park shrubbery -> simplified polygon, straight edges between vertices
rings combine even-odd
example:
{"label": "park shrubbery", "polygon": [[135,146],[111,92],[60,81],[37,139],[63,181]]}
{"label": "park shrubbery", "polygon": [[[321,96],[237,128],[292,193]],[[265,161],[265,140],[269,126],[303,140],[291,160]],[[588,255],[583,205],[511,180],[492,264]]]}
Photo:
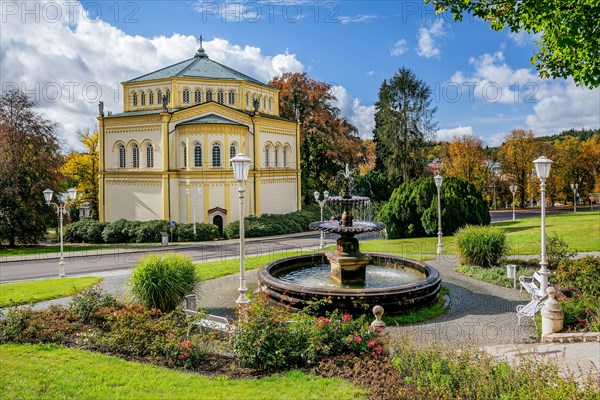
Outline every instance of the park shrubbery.
{"label": "park shrubbery", "polygon": [[456,232],[457,243],[462,264],[479,266],[485,268],[489,268],[498,265],[500,261],[506,254],[508,250],[508,246],[506,242],[506,234],[504,230],[488,226],[465,226]]}
{"label": "park shrubbery", "polygon": [[[65,241],[73,243],[109,243],[113,244],[118,243],[151,243],[161,242],[161,232],[170,232],[171,228],[168,221],[159,220],[143,221],[133,221],[122,219],[109,223],[102,223],[95,220],[85,219],[76,222],[67,226],[65,237]],[[175,224],[172,240],[177,241],[199,241],[212,240],[218,237],[218,228],[214,225],[210,224],[196,223],[196,235],[194,239],[193,224]]]}
{"label": "park shrubbery", "polygon": [[157,308],[164,312],[173,311],[186,295],[192,292],[197,281],[196,271],[191,259],[187,256],[179,254],[168,254],[164,256],[151,255],[139,261],[133,271],[129,282],[131,293],[134,299],[150,308]]}
{"label": "park shrubbery", "polygon": [[[386,224],[389,239],[411,237],[434,236],[437,232],[437,190],[433,178],[421,178],[407,182],[394,190],[387,204],[382,207],[378,214],[377,219]],[[490,216],[487,204],[474,185],[462,179],[454,177],[445,177],[441,189],[441,203],[444,234],[452,235],[458,228],[468,224],[475,225],[486,225],[490,223]]]}
{"label": "park shrubbery", "polygon": [[[304,209],[281,215],[269,214],[265,214],[259,217],[249,216],[244,219],[245,237],[259,237],[295,233],[307,231],[310,223],[320,220],[320,211],[319,207],[313,206],[309,206]],[[235,221],[224,228],[224,236],[230,239],[239,238],[239,222]]]}

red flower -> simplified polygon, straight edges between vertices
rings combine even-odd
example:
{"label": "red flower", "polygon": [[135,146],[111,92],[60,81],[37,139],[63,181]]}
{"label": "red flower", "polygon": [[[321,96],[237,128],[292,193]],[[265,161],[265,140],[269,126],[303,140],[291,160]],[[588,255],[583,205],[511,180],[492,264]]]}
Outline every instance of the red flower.
{"label": "red flower", "polygon": [[584,324],[586,321],[580,318],[578,320],[579,325],[580,324]]}
{"label": "red flower", "polygon": [[375,340],[371,341],[370,343],[368,343],[367,347],[370,348],[374,346],[377,346],[378,344],[379,343]]}
{"label": "red flower", "polygon": [[360,342],[358,343],[362,342],[362,337],[361,337],[357,335],[357,336],[354,337],[354,341],[356,342]]}
{"label": "red flower", "polygon": [[345,323],[349,322],[351,318],[350,314],[345,314],[343,318],[343,322]]}

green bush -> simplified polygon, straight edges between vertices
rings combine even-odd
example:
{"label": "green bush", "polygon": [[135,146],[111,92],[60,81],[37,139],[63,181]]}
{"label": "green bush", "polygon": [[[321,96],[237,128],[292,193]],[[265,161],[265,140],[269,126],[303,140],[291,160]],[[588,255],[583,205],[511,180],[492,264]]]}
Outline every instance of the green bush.
{"label": "green bush", "polygon": [[180,242],[201,241],[206,241],[215,239],[219,237],[217,225],[210,224],[196,223],[196,234],[194,238],[194,231],[193,233],[194,224],[176,224],[174,232],[176,241]]}
{"label": "green bush", "polygon": [[76,315],[83,321],[87,321],[92,314],[105,307],[116,307],[119,305],[116,299],[109,293],[103,292],[101,288],[96,285],[72,298],[69,310]]}
{"label": "green bush", "polygon": [[506,242],[506,234],[504,230],[492,227],[474,226],[467,226],[458,230],[455,235],[457,239],[457,243],[460,256],[460,260],[462,264],[475,265],[485,268],[489,268],[498,264],[508,251],[508,246]]}
{"label": "green bush", "polygon": [[130,227],[133,221],[129,221],[125,219],[120,219],[116,221],[108,224],[107,224],[102,233],[102,237],[105,243],[129,243],[131,240],[132,229]]}
{"label": "green bush", "polygon": [[[437,232],[437,190],[433,178],[422,178],[406,182],[393,191],[391,198],[381,209],[376,218],[386,224],[389,239],[411,237],[434,236]],[[441,189],[441,203],[444,234],[452,234],[459,228],[467,224],[478,225],[487,225],[490,221],[489,209],[480,192],[478,192],[474,185],[462,179],[453,177],[445,177]]]}
{"label": "green bush", "polygon": [[566,259],[561,261],[556,272],[556,279],[561,286],[566,287],[573,287],[579,289],[584,295],[588,295],[596,297],[600,297],[600,257],[595,257],[590,256],[574,260]]}
{"label": "green bush", "polygon": [[576,253],[569,251],[567,242],[565,241],[555,233],[553,235],[547,238],[547,252],[548,269],[556,269],[560,263],[564,260],[570,259],[574,257]]}
{"label": "green bush", "polygon": [[102,233],[107,224],[99,222],[100,221],[89,219],[84,219],[67,226],[64,238],[65,242],[78,243],[104,243]]}
{"label": "green bush", "polygon": [[267,370],[280,370],[305,367],[317,363],[323,358],[346,354],[368,354],[379,355],[382,351],[381,345],[374,340],[375,332],[370,329],[365,316],[355,319],[348,315],[341,315],[338,311],[319,317],[314,317],[306,312],[292,313],[280,307],[274,306],[266,298],[260,298],[250,304],[244,317],[240,320],[233,339],[234,352],[237,360],[243,366]]}
{"label": "green bush", "polygon": [[164,312],[173,311],[182,300],[184,296],[192,291],[197,281],[196,270],[190,258],[186,256],[178,254],[168,254],[162,257],[151,255],[139,261],[133,271],[129,282],[132,296],[142,304],[152,308],[157,308]]}
{"label": "green bush", "polygon": [[566,298],[559,298],[560,305],[564,312],[564,328],[568,330],[598,332],[600,331],[600,298],[584,294],[578,297],[577,296]]}
{"label": "green bush", "polygon": [[154,243],[158,242],[160,243],[162,239],[161,234],[162,231],[170,232],[170,227],[168,221],[158,220],[153,220],[149,221],[143,221],[136,227],[134,236],[132,235],[136,243]]}
{"label": "green bush", "polygon": [[[258,237],[287,234],[308,231],[308,225],[312,222],[319,221],[320,217],[320,208],[315,206],[309,206],[304,209],[289,213],[280,215],[270,214],[265,214],[259,217],[253,216],[246,217],[244,220],[245,226],[245,237]],[[224,230],[224,236],[230,239],[239,238],[239,221],[235,221],[226,226]]]}

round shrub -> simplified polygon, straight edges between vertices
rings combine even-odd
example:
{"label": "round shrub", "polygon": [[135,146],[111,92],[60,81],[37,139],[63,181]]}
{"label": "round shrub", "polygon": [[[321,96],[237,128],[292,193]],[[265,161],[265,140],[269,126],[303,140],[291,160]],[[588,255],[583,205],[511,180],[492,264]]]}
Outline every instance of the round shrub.
{"label": "round shrub", "polygon": [[[437,190],[433,177],[410,180],[393,191],[388,203],[383,206],[377,215],[377,219],[386,224],[389,239],[411,237],[434,236],[437,232]],[[490,223],[489,209],[481,194],[474,185],[465,180],[454,177],[445,177],[441,189],[441,201],[443,228],[444,233],[452,234],[459,228],[467,224],[478,225],[486,225]]]}
{"label": "round shrub", "polygon": [[129,230],[127,229],[129,222],[125,219],[120,219],[116,221],[108,224],[107,224],[102,233],[102,237],[105,243],[129,243],[131,239]]}
{"label": "round shrub", "polygon": [[65,242],[78,243],[104,243],[102,233],[107,224],[99,222],[100,221],[89,219],[83,219],[67,226],[64,238]]}
{"label": "round shrub", "polygon": [[164,231],[169,232],[170,227],[168,221],[158,220],[153,220],[149,221],[140,222],[139,225],[135,228],[135,232],[132,235],[136,243],[161,242],[161,232]]}
{"label": "round shrub", "polygon": [[168,254],[162,257],[155,255],[151,255],[139,261],[133,271],[129,282],[131,293],[135,300],[148,307],[153,308],[157,308],[164,312],[168,312],[174,310],[186,294],[192,291],[198,279],[197,278],[195,268],[190,258],[186,256],[178,254]]}
{"label": "round shrub", "polygon": [[194,237],[194,223],[190,224],[177,224],[175,227],[175,232],[176,241],[180,242],[199,241],[203,241],[212,240],[219,237],[217,226],[212,224],[196,223],[196,234]]}
{"label": "round shrub", "polygon": [[458,230],[456,234],[460,259],[462,264],[479,266],[483,268],[489,268],[498,264],[501,259],[505,256],[508,250],[508,246],[506,242],[506,234],[503,230],[492,227],[476,226],[467,226]]}

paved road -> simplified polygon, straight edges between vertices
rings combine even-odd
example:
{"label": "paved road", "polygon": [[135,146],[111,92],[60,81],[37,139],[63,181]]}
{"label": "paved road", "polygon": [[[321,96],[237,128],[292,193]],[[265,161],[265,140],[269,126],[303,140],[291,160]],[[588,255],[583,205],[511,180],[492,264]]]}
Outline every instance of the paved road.
{"label": "paved road", "polygon": [[[76,275],[127,269],[132,268],[139,259],[157,251],[165,251],[161,249],[144,250],[135,252],[128,252],[124,250],[115,249],[113,254],[100,254],[96,251],[84,252],[75,252],[67,254],[65,258],[65,270],[67,275]],[[13,260],[0,262],[0,282],[56,277],[58,273],[58,259],[56,255],[43,254],[28,260]],[[283,237],[247,239],[246,245],[247,263],[251,263],[253,256],[266,254],[274,252],[286,252],[291,255],[296,251],[317,249],[319,245],[319,233],[310,232],[301,234]],[[190,256],[194,262],[200,262],[231,258],[239,255],[239,241],[235,240],[225,241],[205,242],[187,246],[179,246],[169,247],[166,251],[175,251]],[[330,234],[326,239],[326,244],[333,244],[335,239]]]}

